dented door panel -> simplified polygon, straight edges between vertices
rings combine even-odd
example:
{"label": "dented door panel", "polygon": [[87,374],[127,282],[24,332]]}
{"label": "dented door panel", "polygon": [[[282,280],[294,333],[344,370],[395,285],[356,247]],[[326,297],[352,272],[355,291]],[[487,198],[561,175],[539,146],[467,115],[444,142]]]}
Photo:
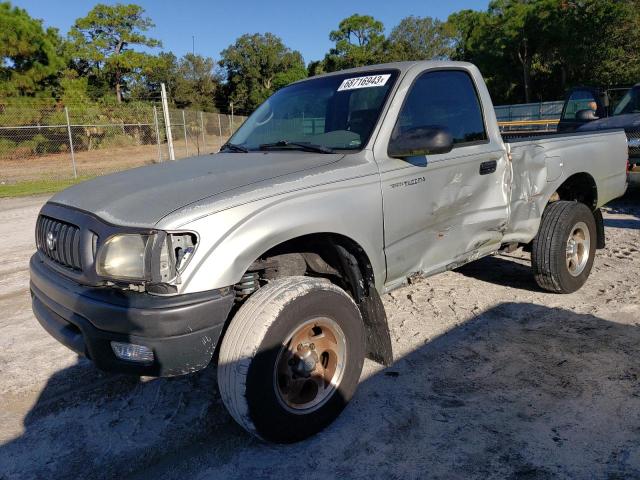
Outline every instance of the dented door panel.
{"label": "dented door panel", "polygon": [[[504,151],[488,144],[457,148],[448,154],[413,159],[413,165],[404,160],[386,158],[385,163],[389,169],[381,173],[385,229],[385,249],[387,261],[388,283],[403,279],[408,271],[429,274],[448,269],[467,262],[499,248],[508,218],[508,189],[510,173]],[[486,175],[480,175],[480,165],[485,162],[496,162],[496,171]]]}

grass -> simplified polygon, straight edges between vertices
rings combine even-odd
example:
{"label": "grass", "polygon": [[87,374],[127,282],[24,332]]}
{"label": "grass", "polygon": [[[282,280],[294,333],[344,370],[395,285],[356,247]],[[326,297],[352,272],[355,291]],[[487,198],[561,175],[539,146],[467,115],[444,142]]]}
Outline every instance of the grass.
{"label": "grass", "polygon": [[0,185],[0,198],[29,196],[33,195],[50,193],[54,193],[64,189],[70,186],[91,178],[86,176],[75,179],[55,180],[48,180],[26,181],[13,184],[8,184]]}

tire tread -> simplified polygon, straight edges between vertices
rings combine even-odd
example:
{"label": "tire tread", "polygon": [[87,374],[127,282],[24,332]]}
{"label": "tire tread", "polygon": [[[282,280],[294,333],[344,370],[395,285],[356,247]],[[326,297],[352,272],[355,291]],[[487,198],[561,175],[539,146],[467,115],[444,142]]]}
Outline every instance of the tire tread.
{"label": "tire tread", "polygon": [[218,385],[223,402],[231,415],[241,426],[254,435],[261,438],[249,414],[249,407],[245,396],[248,370],[252,359],[256,354],[267,331],[287,304],[314,289],[328,290],[341,294],[355,304],[346,292],[325,279],[301,276],[293,276],[271,281],[249,297],[234,316],[225,334],[220,349],[218,367]]}

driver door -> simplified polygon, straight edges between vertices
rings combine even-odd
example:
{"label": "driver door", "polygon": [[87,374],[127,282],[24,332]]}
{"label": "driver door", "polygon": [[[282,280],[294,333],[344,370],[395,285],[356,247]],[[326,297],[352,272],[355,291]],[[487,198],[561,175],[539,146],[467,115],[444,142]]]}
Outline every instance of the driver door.
{"label": "driver door", "polygon": [[449,128],[454,140],[453,148],[449,153],[399,159],[389,157],[385,149],[376,149],[376,159],[380,164],[385,226],[385,251],[387,262],[387,285],[403,280],[409,273],[418,272],[429,274],[449,269],[499,248],[508,217],[508,199],[509,171],[506,153],[502,144],[490,141],[485,126],[481,103],[471,75],[465,70],[433,70],[421,73],[414,81],[405,98],[390,140],[404,130],[417,127],[436,126]]}

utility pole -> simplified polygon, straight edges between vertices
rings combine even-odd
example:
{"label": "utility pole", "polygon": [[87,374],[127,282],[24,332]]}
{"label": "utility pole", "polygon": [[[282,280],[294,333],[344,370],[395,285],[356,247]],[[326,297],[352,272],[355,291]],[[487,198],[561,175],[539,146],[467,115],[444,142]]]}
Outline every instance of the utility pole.
{"label": "utility pole", "polygon": [[175,155],[172,136],[171,129],[170,117],[169,113],[167,97],[165,84],[161,82],[161,93],[163,112],[164,116],[167,139],[168,144],[169,156],[170,160],[175,160]]}
{"label": "utility pole", "polygon": [[234,106],[233,102],[230,102],[231,118],[231,124],[230,133],[232,136],[234,129]]}
{"label": "utility pole", "polygon": [[192,53],[195,57],[195,36],[192,36]]}

